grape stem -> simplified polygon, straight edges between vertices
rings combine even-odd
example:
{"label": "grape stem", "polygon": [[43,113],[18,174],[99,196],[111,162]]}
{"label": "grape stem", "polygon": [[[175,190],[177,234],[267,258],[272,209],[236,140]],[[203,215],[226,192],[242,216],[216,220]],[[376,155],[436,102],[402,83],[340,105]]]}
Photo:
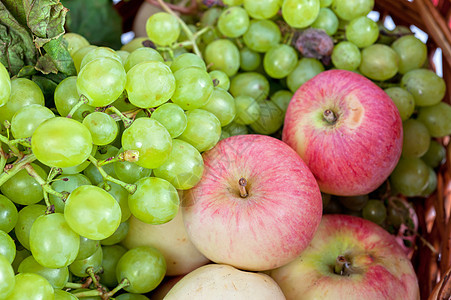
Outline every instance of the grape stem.
{"label": "grape stem", "polygon": [[74,289],[87,288],[91,285],[92,281],[92,279],[91,277],[87,277],[85,282],[83,283],[77,283],[67,282],[64,287],[67,288]]}
{"label": "grape stem", "polygon": [[0,146],[0,170],[2,170],[3,171],[6,165],[7,161],[7,155]]}
{"label": "grape stem", "polygon": [[128,286],[130,285],[130,281],[126,278],[123,278],[120,283],[114,289],[107,293],[102,296],[102,299],[105,300],[109,299],[111,297],[117,292],[123,288]]}
{"label": "grape stem", "polygon": [[36,158],[33,153],[23,157],[17,160],[12,164],[6,165],[3,172],[0,176],[0,186],[1,186],[8,180],[21,170],[25,167],[24,166],[36,160]]}
{"label": "grape stem", "polygon": [[191,31],[184,21],[162,0],[157,0],[158,4],[167,12],[172,15],[177,19],[186,35],[187,36],[189,41],[191,41],[193,48],[194,53],[200,57],[202,59],[202,55],[197,45],[196,40],[197,36],[191,32]]}
{"label": "grape stem", "polygon": [[115,183],[121,186],[125,189],[131,194],[132,194],[136,191],[137,187],[133,184],[129,184],[122,181],[114,178],[106,173],[106,171],[99,164],[99,163],[96,158],[94,158],[91,154],[88,159],[98,170],[102,176],[106,185],[108,185],[107,182],[108,181]]}
{"label": "grape stem", "polygon": [[134,162],[138,161],[139,157],[139,151],[135,150],[127,150],[123,152],[114,157],[111,157],[104,160],[98,161],[98,165],[101,166],[116,162],[126,162],[124,161],[130,162]]}
{"label": "grape stem", "polygon": [[86,270],[86,272],[90,277],[92,279],[92,283],[94,283],[95,287],[98,288],[102,288],[98,280],[98,276],[95,274],[94,269],[93,267],[88,267]]}
{"label": "grape stem", "polygon": [[72,294],[73,295],[78,298],[89,297],[101,296],[102,298],[103,293],[102,291],[96,290],[90,290],[88,291],[84,291]]}
{"label": "grape stem", "polygon": [[67,118],[72,118],[74,114],[83,104],[87,104],[89,102],[88,98],[84,95],[82,95],[84,94],[80,95],[79,101],[74,105],[67,116]]}
{"label": "grape stem", "polygon": [[14,143],[8,139],[9,138],[2,135],[0,135],[0,142],[1,142],[7,145],[16,157],[21,158],[24,156],[15,145],[15,143]]}
{"label": "grape stem", "polygon": [[[112,112],[123,121],[124,125],[125,129],[126,128],[130,127],[133,122],[134,117],[136,117],[136,114],[142,109],[132,111],[132,119],[128,118],[125,114],[118,110],[116,107],[112,106],[108,106],[106,110],[106,111],[110,111]],[[114,117],[113,118],[114,120]]]}

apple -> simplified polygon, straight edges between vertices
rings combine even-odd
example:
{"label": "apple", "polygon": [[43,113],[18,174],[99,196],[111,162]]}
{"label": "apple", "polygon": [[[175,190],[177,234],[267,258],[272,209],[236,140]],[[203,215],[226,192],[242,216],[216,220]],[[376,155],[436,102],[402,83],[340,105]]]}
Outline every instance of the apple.
{"label": "apple", "polygon": [[374,190],[386,180],[395,167],[401,155],[403,135],[402,130],[402,122],[397,108],[389,96],[379,87],[363,76],[350,71],[340,70],[330,70],[321,73],[305,83],[297,90],[289,104],[286,114],[282,136],[282,140],[292,147],[301,156],[316,178],[322,192],[335,195],[350,196],[367,194]]}
{"label": "apple", "polygon": [[392,236],[381,227],[371,222],[358,217],[346,215],[324,215],[320,225],[311,243],[298,258],[286,265],[269,272],[270,276],[278,283],[288,300],[293,299],[357,299],[361,300],[392,299],[414,300],[419,299],[419,288],[416,275],[410,261]]}
{"label": "apple", "polygon": [[220,265],[210,264],[199,268],[186,275],[171,288],[164,298],[165,300],[184,299],[223,299],[246,300],[250,299],[269,300],[286,300],[279,286],[266,274],[241,271],[229,265]]}
{"label": "apple", "polygon": [[241,135],[227,138],[221,141],[212,149],[203,154],[205,169],[201,180],[196,186],[185,193],[182,202],[183,218],[188,235],[198,250],[213,262],[228,264],[241,269],[256,271],[272,269],[285,264],[297,257],[310,241],[321,219],[322,207],[321,193],[313,175],[299,156],[288,146],[280,140],[265,135]]}

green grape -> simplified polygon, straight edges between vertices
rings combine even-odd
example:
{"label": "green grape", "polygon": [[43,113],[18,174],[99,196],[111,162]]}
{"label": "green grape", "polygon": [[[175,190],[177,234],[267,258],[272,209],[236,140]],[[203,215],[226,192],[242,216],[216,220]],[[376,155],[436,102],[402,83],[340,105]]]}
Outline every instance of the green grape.
{"label": "green grape", "polygon": [[[96,153],[95,151],[94,157],[98,160],[104,160],[109,158],[114,157],[118,154],[119,149],[114,146],[110,145],[106,145],[104,146],[98,147]],[[86,177],[90,180],[93,185],[98,185],[104,181],[103,177],[98,170],[93,164],[89,164],[87,168],[83,172]],[[103,166],[102,165],[103,170],[109,175],[115,178],[117,177],[115,173],[114,164],[108,164]]]}
{"label": "green grape", "polygon": [[266,52],[270,49],[280,43],[281,37],[281,33],[279,28],[273,21],[267,20],[252,20],[249,25],[248,31],[243,35],[243,40],[246,46],[250,49],[257,52]]}
{"label": "green grape", "polygon": [[151,41],[158,45],[164,46],[168,46],[175,42],[178,38],[180,34],[180,26],[178,20],[173,16],[168,13],[164,12],[154,13],[147,21],[146,24],[146,30],[147,34]]}
{"label": "green grape", "polygon": [[[59,114],[64,117],[68,115],[73,107],[77,104],[79,100],[79,96],[76,84],[77,80],[77,76],[72,76],[66,78],[58,84],[55,90],[54,95],[54,99],[56,108]],[[75,112],[72,117],[74,119],[81,122],[87,115],[95,111],[95,108],[87,104],[82,104]]]}
{"label": "green grape", "polygon": [[249,125],[256,133],[268,135],[275,133],[282,125],[284,120],[284,112],[274,103],[270,100],[266,100],[258,102],[260,109],[260,117],[254,122]]}
{"label": "green grape", "polygon": [[242,5],[244,0],[222,0],[223,4],[226,5],[231,6],[235,6]]}
{"label": "green grape", "polygon": [[0,254],[0,299],[11,299],[7,297],[13,292],[15,285],[15,280],[14,271],[10,263],[7,258]]}
{"label": "green grape", "polygon": [[79,251],[80,236],[71,229],[65,219],[64,215],[60,213],[54,213],[38,217],[31,227],[29,240],[31,253],[38,263],[47,268],[59,268],[66,267],[74,261]]}
{"label": "green grape", "polygon": [[[254,19],[269,19],[276,15],[280,8],[281,1],[277,0],[244,0],[243,2],[245,11]],[[229,22],[236,22],[233,17]],[[219,20],[218,25],[219,27]]]}
{"label": "green grape", "polygon": [[[31,176],[28,173],[25,169],[22,169],[5,182],[0,188],[0,189],[4,196],[5,196],[15,203],[23,205],[28,205],[37,203],[43,199],[43,191],[41,185]],[[40,167],[33,163],[31,165],[38,175],[42,178],[46,178],[47,176],[46,172]]]}
{"label": "green grape", "polygon": [[378,80],[382,81],[387,80],[395,76],[398,70],[398,66],[399,58],[397,54],[393,49],[386,45],[380,44],[375,44],[365,48],[361,52],[361,63],[359,69],[360,72],[367,77],[374,80]]}
{"label": "green grape", "polygon": [[70,32],[72,33],[65,33],[63,36],[64,40],[66,40],[68,44],[67,46],[67,50],[68,50],[70,55],[72,56],[76,51],[83,47],[90,45],[89,41],[86,38],[79,34]]}
{"label": "green grape", "polygon": [[404,74],[412,70],[417,69],[424,65],[427,58],[427,48],[425,44],[413,35],[406,35],[399,38],[393,42],[391,46],[393,50],[397,53],[400,59],[399,64],[399,73]]}
{"label": "green grape", "polygon": [[431,195],[437,188],[437,183],[438,185],[437,179],[437,175],[434,170],[430,167],[429,166],[429,171],[428,182],[426,187],[422,192],[422,196],[426,196],[424,197]]}
{"label": "green grape", "polygon": [[[120,245],[113,245],[111,246],[102,246],[103,257],[102,264],[103,271],[100,275],[100,282],[104,285],[110,288],[116,287],[118,283],[116,277],[116,267],[119,260],[127,251],[127,249]],[[118,299],[118,297],[115,298]]]}
{"label": "green grape", "polygon": [[166,223],[174,218],[178,211],[180,201],[177,191],[173,185],[165,179],[154,177],[148,177],[140,179],[136,183],[137,189],[134,194],[129,195],[129,206],[132,213],[135,217],[145,223],[156,225]]}
{"label": "green grape", "polygon": [[[241,36],[247,31],[250,22],[248,12],[240,6],[233,6],[224,10],[220,16],[218,20],[217,26],[222,35],[229,38],[236,38]],[[268,0],[277,2],[279,0]]]}
{"label": "green grape", "polygon": [[191,53],[185,53],[176,57],[173,61],[170,67],[170,68],[174,74],[177,71],[186,67],[197,67],[205,71],[207,71],[207,69],[204,61],[198,55]]}
{"label": "green grape", "polygon": [[217,117],[221,124],[221,128],[222,127],[227,125],[234,120],[236,114],[235,101],[232,95],[225,90],[221,88],[215,87],[211,95],[209,100],[206,105],[201,108],[212,113]]}
{"label": "green grape", "polygon": [[126,73],[122,64],[120,61],[107,57],[101,57],[93,60],[86,64],[80,71],[77,77],[77,87],[78,93],[87,97],[88,101],[88,105],[96,107],[102,107],[112,104],[122,93],[126,86],[126,80],[128,80]]}
{"label": "green grape", "polygon": [[138,48],[131,52],[125,61],[124,66],[125,71],[127,72],[131,69],[136,65],[142,62],[154,61],[157,62],[164,62],[163,58],[159,52],[152,48],[146,47],[141,47],[143,48]]}
{"label": "green grape", "polygon": [[117,297],[116,296],[116,300],[149,300],[149,298],[141,294],[125,293],[126,294],[122,294]]}
{"label": "green grape", "polygon": [[223,10],[217,7],[212,7],[204,12],[201,17],[200,19],[200,23],[202,28],[205,27],[210,26],[212,29],[204,33],[201,37],[201,39],[204,44],[208,44],[218,38],[220,34],[216,26],[217,21]]}
{"label": "green grape", "polygon": [[428,183],[429,172],[428,167],[421,159],[417,158],[405,158],[401,157],[396,167],[390,176],[390,182],[392,186],[395,190],[408,197],[419,196],[426,187]]}
{"label": "green grape", "polygon": [[253,72],[247,72],[239,74],[232,79],[230,87],[230,92],[234,97],[241,96],[248,96],[253,98],[258,101],[266,99],[269,93],[270,87],[269,81],[266,77],[259,73]]}
{"label": "green grape", "polygon": [[351,42],[360,48],[364,48],[369,46],[375,43],[379,35],[379,29],[377,23],[365,16],[363,16],[352,20],[346,27],[345,33],[348,41]]}
{"label": "green grape", "polygon": [[139,118],[134,121],[132,125],[123,132],[122,139],[122,143],[124,150],[139,150],[139,160],[135,163],[144,168],[152,169],[158,167],[166,161],[171,151],[172,145],[172,140],[170,135],[166,128],[162,124],[155,120],[150,118]]}
{"label": "green grape", "polygon": [[187,124],[186,128],[183,133],[178,138],[189,143],[195,147],[199,152],[202,152],[211,149],[219,140],[221,132],[221,124],[218,118],[213,114],[205,110],[201,109],[195,109],[187,112]]}
{"label": "green grape", "polygon": [[8,233],[14,228],[17,223],[18,217],[18,211],[16,207],[12,201],[5,196],[4,195],[0,195],[0,230],[4,231],[4,232]]}
{"label": "green grape", "polygon": [[[62,193],[71,193],[75,189],[80,186],[85,185],[90,185],[91,181],[83,174],[69,174],[65,175],[61,175],[55,178],[51,184],[51,188],[56,191]],[[63,213],[65,204],[61,198],[51,194],[49,194],[49,199],[51,203],[55,206],[55,212]]]}
{"label": "green grape", "polygon": [[265,55],[263,62],[265,72],[271,77],[278,79],[285,77],[295,69],[298,58],[296,52],[293,47],[289,46],[285,44],[280,44],[270,49]]}
{"label": "green grape", "polygon": [[11,84],[11,90],[9,99],[4,105],[0,106],[0,124],[3,124],[5,120],[11,121],[12,118],[17,111],[23,107],[33,104],[38,104],[44,106],[45,102],[44,96],[41,90],[38,85],[34,82],[28,79],[24,78],[14,78],[10,80]]}
{"label": "green grape", "polygon": [[378,200],[369,200],[363,208],[362,210],[362,214],[363,218],[371,221],[375,223],[380,225],[384,222],[387,217],[387,211],[385,206],[382,201]]}
{"label": "green grape", "polygon": [[78,165],[84,162],[90,155],[92,148],[92,138],[90,132],[84,125],[77,121],[69,118],[60,117],[56,117],[47,120],[37,127],[32,137],[31,146],[33,153],[40,162],[48,166],[61,168],[66,167],[70,167]]}
{"label": "green grape", "polygon": [[215,87],[221,88],[227,91],[230,87],[230,80],[226,73],[222,71],[218,70],[214,70],[210,72],[209,73],[209,74],[214,84],[214,88]]}
{"label": "green grape", "polygon": [[80,260],[75,260],[69,267],[70,272],[76,276],[81,277],[85,277],[89,274],[85,271],[90,267],[92,267],[94,272],[98,272],[100,270],[103,258],[103,254],[102,247],[99,247],[92,255],[84,259]]}
{"label": "green grape", "polygon": [[29,256],[22,261],[19,266],[18,271],[20,273],[34,273],[40,275],[46,279],[51,284],[54,289],[62,289],[69,280],[69,271],[67,267],[57,268],[48,268],[44,267],[37,262],[33,256]]}
{"label": "green grape", "polygon": [[324,67],[320,61],[316,59],[312,58],[308,58],[302,57],[298,62],[295,68],[287,77],[287,85],[291,92],[295,92],[304,83],[318,74],[324,71]]}
{"label": "green grape", "polygon": [[443,98],[445,94],[446,90],[446,85],[444,80],[431,70],[425,69],[416,69],[408,72],[402,77],[401,82],[401,86],[411,93],[414,98],[416,106],[431,106],[436,104],[440,102]]}
{"label": "green grape", "polygon": [[282,6],[282,14],[283,18],[291,27],[298,28],[304,28],[312,24],[316,19],[319,13],[320,7],[320,0],[284,0]]}
{"label": "green grape", "polygon": [[119,128],[115,120],[109,115],[103,112],[96,111],[92,113],[85,117],[82,123],[91,133],[92,141],[95,145],[105,145],[109,144],[114,141],[118,134]]}
{"label": "green grape", "polygon": [[80,68],[82,60],[87,53],[96,48],[98,47],[94,45],[88,45],[80,48],[72,54],[71,54],[77,73],[79,73],[81,68]]}
{"label": "green grape", "polygon": [[108,245],[106,246],[117,244],[121,242],[126,236],[128,234],[129,228],[129,222],[125,221],[126,222],[122,222],[113,234],[107,238],[100,241],[101,245]]}
{"label": "green grape", "polygon": [[222,128],[220,139],[220,141],[227,138],[231,136],[229,132],[223,129]]}
{"label": "green grape", "polygon": [[136,108],[137,107],[130,103],[129,99],[126,96],[126,92],[124,92],[123,95],[125,97],[119,97],[116,101],[112,103],[112,107],[113,106],[119,110],[119,111],[124,112],[136,109]]}
{"label": "green grape", "polygon": [[118,261],[116,269],[116,277],[118,282],[125,278],[129,279],[130,285],[124,288],[124,290],[134,293],[145,293],[149,292],[157,287],[163,279],[166,272],[166,262],[161,252],[152,247],[141,246],[127,251]]}
{"label": "green grape", "polygon": [[98,187],[90,185],[85,185],[77,188],[68,196],[64,210],[64,217],[69,225],[74,231],[82,236],[95,240],[99,240],[104,239],[113,234],[120,224],[121,218],[121,210],[119,204],[112,196],[102,189]]}
{"label": "green grape", "polygon": [[99,247],[100,249],[100,241],[98,240],[92,240],[82,236],[80,236],[80,241],[79,250],[77,256],[75,260],[83,260],[91,256],[96,252]]}
{"label": "green grape", "polygon": [[261,57],[259,53],[255,51],[251,50],[247,47],[244,47],[240,49],[240,66],[242,70],[247,71],[253,71],[257,69],[260,66],[261,62]]}
{"label": "green grape", "polygon": [[338,17],[344,20],[349,21],[356,18],[361,16],[365,16],[373,9],[374,5],[374,0],[333,0],[331,7]]}
{"label": "green grape", "polygon": [[356,70],[359,66],[361,62],[361,53],[359,48],[354,44],[348,41],[342,41],[335,45],[331,56],[331,60],[334,66],[338,69],[342,69],[352,71]]}
{"label": "green grape", "polygon": [[22,247],[22,245],[18,244],[18,248],[16,249],[16,253],[15,258],[11,265],[12,265],[13,269],[14,269],[15,273],[18,273],[18,268],[21,262],[26,258],[30,256],[31,256],[31,252],[25,248]]}
{"label": "green grape", "polygon": [[54,300],[78,300],[78,298],[70,293],[62,290],[56,289],[54,291]]}
{"label": "green grape", "polygon": [[213,83],[210,77],[206,71],[196,67],[186,67],[179,70],[174,73],[176,84],[176,90],[172,97],[172,101],[180,106],[184,110],[199,108],[206,104],[213,90]]}
{"label": "green grape", "polygon": [[120,57],[113,49],[106,47],[97,47],[88,52],[83,58],[80,65],[80,70],[82,70],[86,64],[98,58],[107,57],[116,60],[122,64],[122,61]]}
{"label": "green grape", "polygon": [[412,94],[405,89],[400,87],[391,87],[384,90],[389,96],[395,104],[398,109],[399,113],[403,122],[409,119],[413,113],[415,108],[415,102]]}
{"label": "green grape", "polygon": [[161,123],[168,131],[172,138],[176,138],[185,130],[187,123],[187,119],[184,111],[179,105],[172,103],[167,103],[160,106],[151,114],[151,118]]}
{"label": "green grape", "polygon": [[328,7],[332,4],[333,0],[320,0],[320,6],[323,7]]}
{"label": "green grape", "polygon": [[146,42],[146,41],[150,41],[148,37],[135,37],[135,38],[126,44],[122,46],[120,50],[122,50],[130,52],[130,53],[139,48],[144,47],[146,47],[142,44]]}
{"label": "green grape", "polygon": [[[121,62],[121,63],[125,66],[125,63],[127,59],[130,54],[128,51],[120,50],[116,50],[116,55],[117,53],[120,58]],[[124,66],[124,69],[126,68]]]}
{"label": "green grape", "polygon": [[314,22],[312,23],[311,27],[319,29],[323,29],[328,35],[332,36],[337,32],[339,23],[338,17],[335,14],[331,9],[325,7],[321,7],[318,16]]}
{"label": "green grape", "polygon": [[5,67],[1,62],[0,64],[0,107],[6,104],[10,97],[11,91],[11,82],[8,71],[7,71]]}
{"label": "green grape", "polygon": [[285,116],[286,111],[291,100],[293,96],[293,93],[287,90],[280,90],[276,92],[270,97],[270,98],[272,102],[278,106],[282,111]]}
{"label": "green grape", "polygon": [[5,232],[1,230],[0,231],[0,255],[2,255],[11,263],[13,262],[16,254],[16,247],[13,239]]}
{"label": "green grape", "polygon": [[431,140],[429,147],[427,151],[421,158],[426,164],[432,168],[436,168],[437,167],[443,163],[446,157],[446,148],[441,144],[435,140]]}
{"label": "green grape", "polygon": [[153,170],[155,176],[167,180],[178,190],[186,190],[195,186],[200,180],[202,176],[204,168],[204,165],[202,157],[198,150],[188,143],[182,140],[174,139],[172,151],[167,161],[159,167]]}
{"label": "green grape", "polygon": [[15,113],[11,121],[11,132],[16,139],[27,138],[31,136],[36,128],[43,122],[48,119],[55,117],[54,113],[49,109],[47,107],[36,104],[31,104],[20,109]]}
{"label": "green grape", "polygon": [[[131,214],[128,203],[128,199],[129,193],[126,189],[121,186],[117,184],[112,182],[108,182],[109,188],[108,193],[113,196],[118,203],[121,209],[121,224],[129,219],[129,218]],[[101,188],[105,188],[105,184],[104,182],[99,185]]]}
{"label": "green grape", "polygon": [[30,249],[29,236],[30,238],[30,230],[35,220],[40,216],[44,214],[46,210],[46,206],[37,204],[32,205],[28,205],[21,209],[18,213],[18,220],[14,230],[18,241],[19,241],[24,248]]}
{"label": "green grape", "polygon": [[417,119],[425,125],[428,129],[432,137],[444,137],[451,134],[451,106],[444,102],[440,102],[432,106],[424,107],[419,108],[418,118]]}
{"label": "green grape", "polygon": [[409,119],[403,123],[403,140],[402,155],[405,157],[420,157],[426,153],[429,148],[431,137],[425,125],[419,121],[414,119]]}
{"label": "green grape", "polygon": [[[151,175],[152,170],[144,168],[140,166],[133,162],[123,161],[125,162],[117,162],[113,163],[115,173],[118,179],[126,183],[133,184],[140,178],[147,177]],[[123,148],[119,152],[123,152]]]}
{"label": "green grape", "polygon": [[168,66],[161,62],[153,61],[147,61],[134,66],[134,67],[127,72],[127,82],[125,86],[128,96],[129,101],[134,105],[141,108],[156,107],[168,101],[173,96],[176,86],[176,81],[172,72]]}
{"label": "green grape", "polygon": [[20,273],[15,276],[15,284],[11,294],[10,293],[7,299],[10,300],[39,299],[54,299],[54,290],[52,286],[45,278],[40,275],[33,273]]}
{"label": "green grape", "polygon": [[259,105],[257,101],[253,98],[249,96],[242,95],[235,97],[236,112],[236,116],[234,122],[245,125],[251,124],[259,119],[261,115],[261,110]]}
{"label": "green grape", "polygon": [[341,196],[337,197],[337,198],[341,205],[349,210],[354,211],[360,211],[367,203],[369,199],[368,195],[358,195],[356,196]]}
{"label": "green grape", "polygon": [[209,65],[211,65],[211,70],[220,70],[227,74],[230,77],[236,74],[240,66],[240,54],[238,48],[234,43],[229,40],[225,39],[218,39],[208,44],[205,50],[205,62]]}

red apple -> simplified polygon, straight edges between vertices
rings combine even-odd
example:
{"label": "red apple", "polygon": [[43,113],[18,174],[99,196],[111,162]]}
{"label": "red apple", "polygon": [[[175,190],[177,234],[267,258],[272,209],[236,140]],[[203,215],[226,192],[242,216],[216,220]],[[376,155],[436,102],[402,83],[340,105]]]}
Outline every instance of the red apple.
{"label": "red apple", "polygon": [[324,215],[320,225],[311,243],[298,258],[288,264],[270,272],[270,276],[278,283],[288,300],[293,299],[353,299],[364,300],[393,299],[414,300],[419,299],[419,287],[415,272],[410,261],[392,235],[376,224],[358,217],[346,215]]}
{"label": "red apple", "polygon": [[212,149],[203,154],[205,167],[202,179],[196,186],[186,193],[182,205],[184,222],[190,239],[200,252],[214,262],[228,264],[244,270],[268,270],[285,264],[297,257],[310,241],[321,219],[322,203],[319,187],[309,169],[296,153],[282,141],[268,136],[256,135],[243,135],[228,138],[221,141]]}
{"label": "red apple", "polygon": [[396,106],[384,91],[365,77],[350,71],[340,70],[330,70],[319,74],[301,86],[294,95],[288,107],[283,128],[282,140],[292,147],[301,156],[316,178],[322,192],[337,195],[349,196],[366,194],[374,190],[386,180],[395,167],[400,157],[402,148],[402,122]]}

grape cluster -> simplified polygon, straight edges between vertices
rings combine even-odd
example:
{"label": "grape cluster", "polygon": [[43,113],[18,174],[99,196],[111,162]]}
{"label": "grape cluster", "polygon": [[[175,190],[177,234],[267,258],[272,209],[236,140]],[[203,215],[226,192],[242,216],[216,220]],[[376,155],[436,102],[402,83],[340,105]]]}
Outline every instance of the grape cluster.
{"label": "grape cluster", "polygon": [[44,95],[38,85],[26,77],[10,77],[5,67],[0,64],[0,114],[1,130],[0,167],[4,170],[0,177],[0,299],[31,299],[37,295],[44,299],[73,299],[90,296],[107,299],[123,287],[129,294],[122,294],[116,299],[148,299],[141,295],[154,289],[163,280],[166,270],[165,258],[158,250],[148,247],[127,249],[120,244],[127,234],[131,215],[148,224],[163,224],[174,218],[180,206],[179,191],[191,189],[201,178],[204,167],[201,153],[214,147],[219,140],[235,135],[254,133],[279,136],[286,110],[294,92],[304,83],[324,70],[335,68],[358,72],[383,87],[396,105],[403,121],[404,143],[401,159],[386,184],[370,195],[343,197],[324,195],[324,213],[346,213],[358,215],[384,226],[395,234],[402,224],[413,229],[411,209],[399,197],[427,196],[437,189],[436,172],[445,159],[445,149],[440,139],[451,134],[451,106],[442,101],[446,87],[443,79],[427,68],[427,50],[425,45],[412,35],[381,30],[380,25],[366,16],[374,6],[373,0],[224,0],[209,1],[185,22],[171,11],[153,14],[146,23],[148,37],[135,39],[119,50],[92,45],[83,37],[72,32],[63,35],[77,71],[77,76],[67,77],[58,84],[53,95],[54,106],[46,107]]}

